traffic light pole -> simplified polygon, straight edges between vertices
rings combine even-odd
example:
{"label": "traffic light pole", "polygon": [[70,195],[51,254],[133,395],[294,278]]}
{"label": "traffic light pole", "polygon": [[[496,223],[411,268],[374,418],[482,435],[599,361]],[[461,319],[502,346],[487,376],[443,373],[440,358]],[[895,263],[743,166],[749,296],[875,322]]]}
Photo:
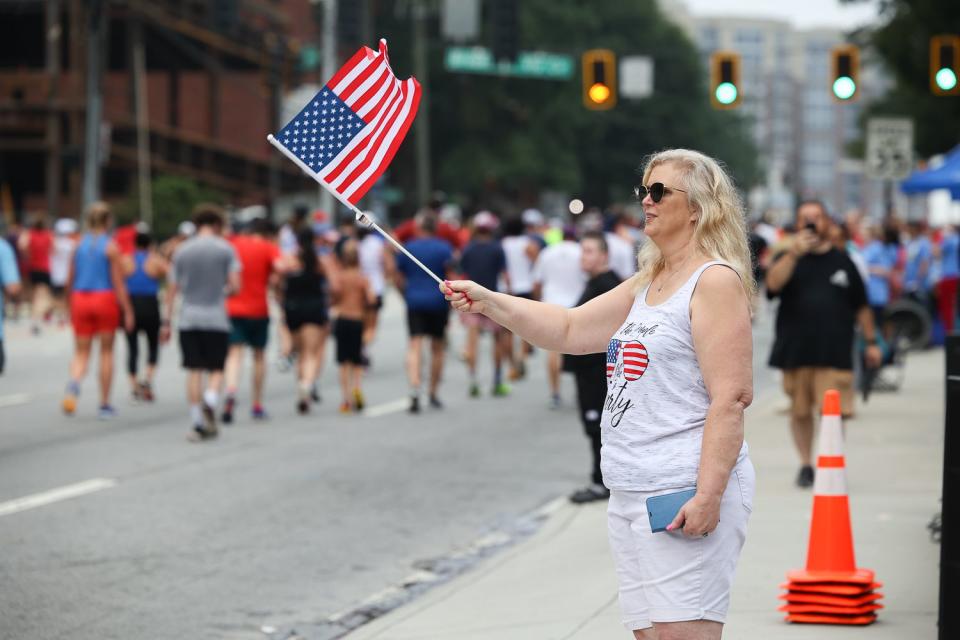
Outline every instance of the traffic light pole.
{"label": "traffic light pole", "polygon": [[101,81],[102,69],[101,56],[103,43],[102,38],[105,23],[104,8],[101,0],[91,0],[88,4],[87,36],[86,101],[82,203],[84,209],[92,203],[100,199],[100,149],[102,104]]}
{"label": "traffic light pole", "polygon": [[[322,82],[331,77],[337,72],[336,21],[336,14],[337,0],[321,0],[324,10],[321,39],[322,73]],[[321,186],[318,190],[319,202],[319,209],[327,214],[332,222],[334,222],[334,199],[330,192]]]}
{"label": "traffic light pole", "polygon": [[424,206],[430,199],[431,182],[429,115],[429,104],[426,24],[427,10],[423,0],[417,0],[412,4],[413,52],[414,75],[418,80],[422,88],[418,117],[416,121],[416,161],[418,206]]}

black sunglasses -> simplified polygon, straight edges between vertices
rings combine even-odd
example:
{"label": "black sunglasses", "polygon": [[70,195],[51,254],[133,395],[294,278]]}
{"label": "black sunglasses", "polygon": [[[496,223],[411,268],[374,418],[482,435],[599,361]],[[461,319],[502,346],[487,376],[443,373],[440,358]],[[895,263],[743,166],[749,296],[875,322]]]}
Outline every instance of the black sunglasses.
{"label": "black sunglasses", "polygon": [[666,192],[675,191],[686,193],[686,191],[675,188],[666,187],[663,183],[657,182],[649,186],[639,185],[634,188],[635,195],[641,202],[649,194],[654,203],[659,203]]}

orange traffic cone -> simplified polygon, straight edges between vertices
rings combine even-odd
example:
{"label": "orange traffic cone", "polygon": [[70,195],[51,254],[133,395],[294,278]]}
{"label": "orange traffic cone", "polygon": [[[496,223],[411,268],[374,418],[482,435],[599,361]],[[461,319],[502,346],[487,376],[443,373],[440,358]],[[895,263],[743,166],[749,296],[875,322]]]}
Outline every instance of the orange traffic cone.
{"label": "orange traffic cone", "polygon": [[787,602],[778,609],[787,613],[786,621],[802,623],[851,624],[869,624],[876,619],[875,611],[884,606],[876,603],[883,595],[875,591],[881,584],[874,581],[874,571],[856,567],[847,491],[839,391],[829,390],[825,393],[821,421],[819,452],[814,487],[814,501],[809,540],[806,569],[789,571],[787,575],[788,582],[780,586],[788,591],[778,598]]}

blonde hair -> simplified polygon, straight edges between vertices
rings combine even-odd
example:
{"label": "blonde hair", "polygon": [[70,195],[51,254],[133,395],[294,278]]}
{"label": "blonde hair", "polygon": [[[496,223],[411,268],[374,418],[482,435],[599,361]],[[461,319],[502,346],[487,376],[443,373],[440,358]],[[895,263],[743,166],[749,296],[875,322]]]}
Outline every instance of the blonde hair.
{"label": "blonde hair", "polygon": [[110,207],[106,202],[100,201],[95,201],[88,206],[85,213],[85,219],[86,225],[89,230],[106,230],[110,226],[112,217]]}
{"label": "blonde hair", "polygon": [[[693,209],[700,214],[695,222],[693,240],[696,250],[712,260],[721,260],[730,264],[738,274],[749,300],[755,288],[747,239],[746,223],[742,202],[733,182],[718,161],[699,152],[685,149],[668,149],[651,155],[646,159],[643,171],[643,183],[647,184],[651,172],[657,166],[668,164],[681,171],[682,186]],[[637,292],[664,270],[664,257],[655,242],[647,241],[638,254],[638,272],[634,277]]]}

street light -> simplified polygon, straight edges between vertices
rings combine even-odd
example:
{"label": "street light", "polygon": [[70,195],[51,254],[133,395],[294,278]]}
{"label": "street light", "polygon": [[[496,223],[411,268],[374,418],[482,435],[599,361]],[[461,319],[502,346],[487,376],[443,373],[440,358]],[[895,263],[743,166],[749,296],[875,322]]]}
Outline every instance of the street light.
{"label": "street light", "polygon": [[930,42],[930,84],[932,92],[936,95],[960,95],[960,85],[958,85],[958,74],[960,74],[960,36],[953,34],[945,34],[931,37]]}
{"label": "street light", "polygon": [[832,63],[832,80],[831,87],[834,98],[839,102],[847,102],[856,98],[858,93],[859,57],[859,48],[853,45],[841,45],[834,48],[831,53]]}
{"label": "street light", "polygon": [[740,82],[740,57],[737,53],[726,51],[722,51],[711,54],[710,71],[710,96],[712,105],[718,109],[732,109],[738,107],[741,101]]}

